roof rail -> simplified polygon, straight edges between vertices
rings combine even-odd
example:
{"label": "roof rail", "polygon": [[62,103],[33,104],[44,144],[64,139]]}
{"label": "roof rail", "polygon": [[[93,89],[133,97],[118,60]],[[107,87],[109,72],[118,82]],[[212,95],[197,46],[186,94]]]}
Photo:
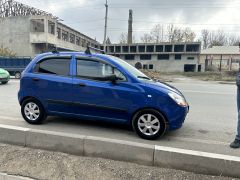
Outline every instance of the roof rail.
{"label": "roof rail", "polygon": [[87,47],[85,51],[86,54],[92,54],[90,50],[90,49],[94,50],[103,54],[104,54],[106,53],[102,50],[94,47],[88,46]]}
{"label": "roof rail", "polygon": [[56,45],[55,44],[52,50],[52,53],[56,54],[59,53],[59,52]]}

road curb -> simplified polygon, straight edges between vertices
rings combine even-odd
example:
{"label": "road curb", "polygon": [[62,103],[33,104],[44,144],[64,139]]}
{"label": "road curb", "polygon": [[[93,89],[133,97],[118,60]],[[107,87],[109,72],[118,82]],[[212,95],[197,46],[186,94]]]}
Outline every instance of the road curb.
{"label": "road curb", "polygon": [[9,175],[5,173],[0,173],[0,180],[34,180],[32,178],[24,177],[19,176]]}
{"label": "road curb", "polygon": [[94,157],[98,157],[116,160],[138,163],[139,164],[150,165],[175,169],[184,170],[192,172],[211,175],[236,177],[240,179],[240,157],[196,151],[175,148],[144,144],[127,141],[89,136],[85,136],[60,132],[37,130],[4,125],[0,125],[0,143],[4,143],[17,145],[54,151],[62,152],[75,155]]}

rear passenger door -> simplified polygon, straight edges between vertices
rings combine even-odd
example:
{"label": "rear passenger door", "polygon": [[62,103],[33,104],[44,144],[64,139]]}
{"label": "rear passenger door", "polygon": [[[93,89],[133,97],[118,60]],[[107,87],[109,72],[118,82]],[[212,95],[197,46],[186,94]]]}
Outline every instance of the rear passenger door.
{"label": "rear passenger door", "polygon": [[48,112],[59,113],[72,113],[70,104],[72,100],[72,83],[71,70],[70,72],[71,66],[71,57],[50,57],[43,59],[38,63],[37,63],[34,69],[34,75],[32,78],[32,84],[36,94],[44,103]]}

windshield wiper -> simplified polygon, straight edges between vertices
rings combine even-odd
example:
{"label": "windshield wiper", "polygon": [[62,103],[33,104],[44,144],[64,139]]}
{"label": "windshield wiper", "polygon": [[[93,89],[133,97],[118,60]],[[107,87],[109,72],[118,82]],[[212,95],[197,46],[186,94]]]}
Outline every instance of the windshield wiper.
{"label": "windshield wiper", "polygon": [[137,76],[137,78],[147,79],[148,80],[152,80],[150,78],[143,76]]}

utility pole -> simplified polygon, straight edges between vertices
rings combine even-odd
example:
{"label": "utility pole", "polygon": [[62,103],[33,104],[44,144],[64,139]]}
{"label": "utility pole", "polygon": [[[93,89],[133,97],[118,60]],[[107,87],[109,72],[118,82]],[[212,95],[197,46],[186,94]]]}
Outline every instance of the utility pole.
{"label": "utility pole", "polygon": [[103,41],[104,47],[104,52],[106,52],[106,43],[107,31],[107,27],[108,13],[108,0],[106,0],[105,8],[106,8],[105,16],[105,20],[104,35],[104,43]]}

